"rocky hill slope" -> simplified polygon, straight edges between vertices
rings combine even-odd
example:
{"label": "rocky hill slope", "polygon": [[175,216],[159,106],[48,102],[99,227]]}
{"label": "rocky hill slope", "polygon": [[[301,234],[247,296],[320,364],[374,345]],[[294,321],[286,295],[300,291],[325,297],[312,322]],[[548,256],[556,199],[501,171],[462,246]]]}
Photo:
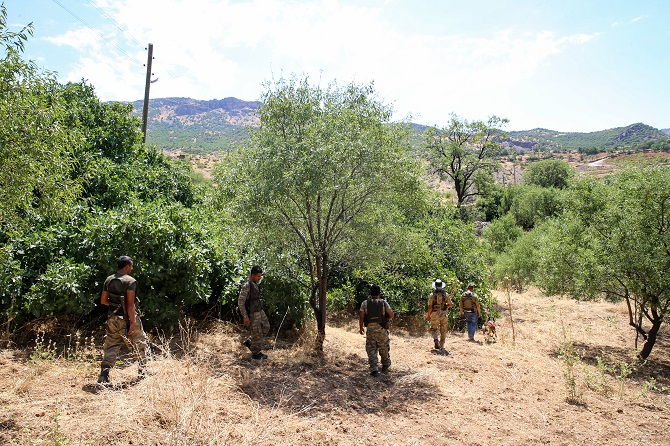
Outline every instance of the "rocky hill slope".
{"label": "rocky hill slope", "polygon": [[[257,101],[245,101],[232,97],[218,100],[197,100],[189,98],[173,98],[151,99],[149,104],[147,142],[165,150],[178,150],[188,153],[207,153],[227,151],[248,140],[248,127],[258,125],[259,121],[257,111],[261,104]],[[570,132],[560,132],[541,128],[524,131],[511,131],[505,146],[519,150],[580,151],[635,148],[637,147],[648,148],[653,144],[659,145],[656,149],[667,148],[670,141],[670,128],[662,131],[641,123],[635,123],[628,126],[588,133]],[[418,147],[422,141],[420,135],[427,127],[412,123],[411,127],[414,133],[411,144]],[[143,101],[134,101],[136,115],[141,116]]]}
{"label": "rocky hill slope", "polygon": [[570,132],[560,132],[541,128],[525,131],[515,131],[509,132],[509,146],[524,150],[586,151],[593,148],[604,149],[616,149],[631,148],[645,145],[645,143],[656,143],[668,145],[670,141],[670,136],[662,131],[642,123],[636,123],[623,127],[619,127],[590,133]]}
{"label": "rocky hill slope", "polygon": [[[149,103],[147,133],[147,142],[165,150],[178,150],[188,153],[209,153],[229,150],[248,140],[248,127],[258,125],[259,120],[256,113],[261,103],[256,101],[245,101],[230,97],[225,99],[204,101],[187,98],[173,98],[151,99]],[[143,107],[143,100],[133,102],[136,115],[141,116]]]}

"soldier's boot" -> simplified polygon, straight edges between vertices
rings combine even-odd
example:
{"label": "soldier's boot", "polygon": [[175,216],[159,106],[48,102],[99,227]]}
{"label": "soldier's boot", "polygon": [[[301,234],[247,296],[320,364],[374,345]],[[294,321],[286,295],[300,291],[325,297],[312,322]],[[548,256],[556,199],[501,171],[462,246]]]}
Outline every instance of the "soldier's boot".
{"label": "soldier's boot", "polygon": [[109,378],[109,372],[111,367],[104,365],[102,366],[101,367],[101,371],[97,381],[98,384],[105,385],[110,383]]}
{"label": "soldier's boot", "polygon": [[440,349],[440,345],[438,339],[434,339],[434,347],[437,351],[438,350]]}
{"label": "soldier's boot", "polygon": [[144,378],[148,376],[151,376],[155,374],[155,372],[149,368],[148,368],[146,364],[140,364],[138,368],[138,377],[140,378]]}
{"label": "soldier's boot", "polygon": [[243,345],[249,349],[250,351],[251,349],[251,341],[248,337],[243,343]]}
{"label": "soldier's boot", "polygon": [[381,373],[388,373],[389,367],[389,366],[384,365],[383,367],[382,365]]}
{"label": "soldier's boot", "polygon": [[252,354],[252,358],[258,360],[264,360],[268,358],[269,357],[261,352],[257,352],[257,353]]}

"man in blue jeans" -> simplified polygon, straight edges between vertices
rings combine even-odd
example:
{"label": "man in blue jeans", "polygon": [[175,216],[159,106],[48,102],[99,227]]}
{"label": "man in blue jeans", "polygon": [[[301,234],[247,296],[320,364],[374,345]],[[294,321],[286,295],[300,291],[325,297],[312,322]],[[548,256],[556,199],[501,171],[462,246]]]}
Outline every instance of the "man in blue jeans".
{"label": "man in blue jeans", "polygon": [[477,328],[478,320],[481,316],[480,306],[477,298],[474,292],[475,284],[473,283],[469,283],[466,292],[464,292],[460,300],[459,306],[461,318],[465,316],[468,334],[468,341],[475,342],[474,338]]}

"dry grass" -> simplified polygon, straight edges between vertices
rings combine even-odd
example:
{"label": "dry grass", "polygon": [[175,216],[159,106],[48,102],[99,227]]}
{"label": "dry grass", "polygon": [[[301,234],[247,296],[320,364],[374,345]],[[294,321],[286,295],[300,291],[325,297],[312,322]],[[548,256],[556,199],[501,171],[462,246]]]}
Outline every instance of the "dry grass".
{"label": "dry grass", "polygon": [[[135,364],[129,361],[111,371],[116,387],[100,390],[94,384],[98,372],[99,356],[87,345],[66,361],[47,354],[44,360],[35,349],[0,350],[0,443],[22,445],[300,445],[435,444],[468,445],[602,444],[617,445],[663,445],[669,421],[670,367],[668,337],[664,330],[649,363],[626,369],[634,361],[633,340],[624,306],[604,303],[584,303],[542,296],[536,291],[512,295],[516,340],[513,344],[509,321],[504,316],[497,321],[498,343],[471,344],[462,333],[451,333],[447,341],[448,357],[431,353],[432,342],[427,333],[420,336],[392,327],[391,373],[378,379],[368,377],[363,336],[359,335],[354,319],[328,327],[324,355],[314,356],[309,348],[314,333],[308,333],[291,345],[278,344],[269,353],[269,361],[253,362],[240,344],[239,328],[219,321],[203,329],[185,320],[174,339],[154,338],[156,357],[152,364],[155,375],[137,381]],[[506,315],[506,297],[499,293],[500,310]]]}

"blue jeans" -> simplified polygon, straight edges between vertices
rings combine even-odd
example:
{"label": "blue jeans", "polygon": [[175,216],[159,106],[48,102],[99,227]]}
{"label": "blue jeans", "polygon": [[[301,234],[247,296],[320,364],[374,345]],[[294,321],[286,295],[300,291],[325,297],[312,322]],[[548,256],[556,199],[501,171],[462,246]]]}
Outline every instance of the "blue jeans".
{"label": "blue jeans", "polygon": [[477,312],[473,311],[474,312],[465,312],[464,314],[466,321],[467,328],[468,334],[469,339],[473,340],[477,329],[478,317]]}

